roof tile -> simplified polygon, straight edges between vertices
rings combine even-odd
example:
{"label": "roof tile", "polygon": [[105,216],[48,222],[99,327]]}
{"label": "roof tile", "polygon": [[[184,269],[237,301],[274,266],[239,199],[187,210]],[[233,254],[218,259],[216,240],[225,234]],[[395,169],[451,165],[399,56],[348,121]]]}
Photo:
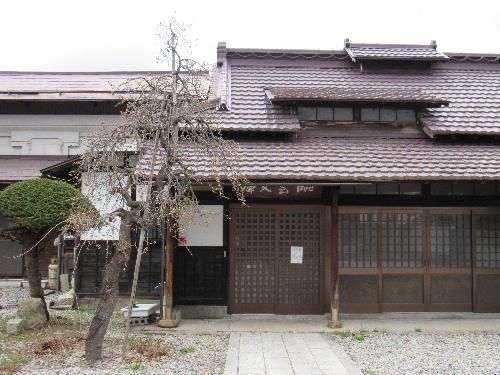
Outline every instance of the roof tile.
{"label": "roof tile", "polygon": [[314,61],[306,60],[296,62],[294,66],[280,66],[275,60],[266,60],[267,64],[244,64],[244,60],[238,64],[230,65],[229,100],[229,111],[221,112],[218,121],[222,127],[238,130],[255,130],[288,131],[301,129],[298,120],[285,106],[270,103],[265,92],[266,88],[289,88],[294,90],[303,89],[307,93],[321,92],[333,87],[346,91],[371,92],[419,92],[423,97],[438,98],[450,103],[448,107],[430,108],[424,112],[422,122],[429,134],[477,134],[500,135],[500,70],[497,63],[488,63],[488,69],[484,69],[485,64],[476,63],[477,68],[471,68],[470,64],[461,68],[460,63],[437,63],[432,69],[419,72],[376,72],[364,73],[351,63],[336,63],[329,67],[315,65]]}
{"label": "roof tile", "polygon": [[[292,137],[281,140],[266,141],[260,140],[238,142],[242,154],[240,167],[243,173],[251,180],[289,180],[349,182],[387,181],[467,180],[500,180],[500,143],[475,143],[447,142],[424,138],[406,138],[400,139],[379,137],[375,138],[341,138],[324,135],[314,135],[313,131],[300,134],[298,138]],[[214,174],[205,158],[190,152],[188,159],[200,178],[213,178]],[[151,156],[146,153],[143,170],[148,170],[146,162]]]}

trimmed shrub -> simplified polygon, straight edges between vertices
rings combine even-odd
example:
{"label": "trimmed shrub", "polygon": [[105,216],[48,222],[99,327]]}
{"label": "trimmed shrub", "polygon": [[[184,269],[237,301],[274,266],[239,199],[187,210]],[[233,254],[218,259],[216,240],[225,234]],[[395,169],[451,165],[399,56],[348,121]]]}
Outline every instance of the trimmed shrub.
{"label": "trimmed shrub", "polygon": [[88,201],[77,188],[65,182],[56,180],[46,179],[34,179],[14,183],[2,191],[0,191],[0,214],[9,218],[21,226],[28,229],[37,230],[53,226],[67,219],[71,213],[84,206],[91,205]]}

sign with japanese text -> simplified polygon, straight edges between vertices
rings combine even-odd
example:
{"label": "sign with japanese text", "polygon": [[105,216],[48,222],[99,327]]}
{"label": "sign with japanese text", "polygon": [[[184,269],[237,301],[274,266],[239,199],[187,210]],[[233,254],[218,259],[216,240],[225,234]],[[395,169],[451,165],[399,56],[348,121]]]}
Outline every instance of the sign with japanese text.
{"label": "sign with japanese text", "polygon": [[261,198],[279,198],[283,199],[290,198],[317,198],[321,197],[321,188],[313,185],[267,185],[264,184],[260,185],[250,185],[244,186],[244,190],[246,197]]}

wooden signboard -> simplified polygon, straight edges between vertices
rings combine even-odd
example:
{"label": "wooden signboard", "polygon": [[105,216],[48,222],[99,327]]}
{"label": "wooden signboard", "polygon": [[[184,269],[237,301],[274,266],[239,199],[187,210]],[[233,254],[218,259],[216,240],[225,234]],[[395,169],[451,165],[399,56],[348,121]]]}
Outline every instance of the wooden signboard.
{"label": "wooden signboard", "polygon": [[308,199],[321,197],[321,189],[319,186],[309,185],[269,185],[261,184],[263,185],[248,185],[244,187],[245,194],[247,198],[293,199],[300,198],[306,198]]}

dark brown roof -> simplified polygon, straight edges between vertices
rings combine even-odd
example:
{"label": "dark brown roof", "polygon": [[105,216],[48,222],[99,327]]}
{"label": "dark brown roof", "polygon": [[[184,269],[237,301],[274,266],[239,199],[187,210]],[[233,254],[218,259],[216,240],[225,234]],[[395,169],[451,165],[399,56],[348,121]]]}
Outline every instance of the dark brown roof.
{"label": "dark brown roof", "polygon": [[275,87],[303,88],[310,91],[332,87],[347,89],[355,88],[359,90],[415,90],[427,97],[436,97],[451,104],[447,107],[429,109],[425,111],[423,121],[427,134],[463,134],[500,135],[500,61],[486,60],[458,62],[452,61],[436,62],[432,64],[431,68],[419,71],[379,71],[361,72],[360,68],[350,61],[342,60],[322,59],[318,57],[292,57],[290,51],[285,58],[264,57],[260,58],[248,57],[228,57],[228,62],[218,69],[217,77],[224,76],[218,87],[219,97],[223,96],[228,110],[220,113],[219,122],[225,129],[261,131],[297,131],[301,128],[298,120],[286,107],[270,103],[266,96],[265,89]]}
{"label": "dark brown roof", "polygon": [[[500,180],[500,143],[478,143],[448,142],[417,136],[412,136],[405,138],[389,138],[382,136],[347,138],[336,136],[334,131],[324,132],[308,130],[282,140],[250,140],[238,142],[242,152],[241,163],[242,172],[251,180],[280,180],[339,182],[411,181],[447,180],[451,181],[464,180]],[[214,173],[202,155],[196,155],[194,151],[188,155],[189,161],[200,178],[213,178]],[[144,171],[149,171],[147,160],[152,159],[149,151],[142,161]]]}
{"label": "dark brown roof", "polygon": [[431,42],[430,45],[378,44],[354,44],[346,40],[345,45],[345,50],[349,55],[353,61],[376,60],[401,60],[424,61],[435,61],[448,59],[448,56],[438,51],[435,42]]}
{"label": "dark brown roof", "polygon": [[351,139],[322,136],[304,136],[295,141],[249,142],[240,142],[244,155],[244,170],[250,179],[281,179],[304,180],[347,181],[419,180],[500,180],[500,144],[472,144],[444,142],[423,138],[393,139],[383,138],[355,138]]}
{"label": "dark brown roof", "polygon": [[40,170],[43,169],[67,159],[67,157],[61,156],[23,156],[13,157],[0,157],[0,182],[13,182],[35,178],[41,176]]}
{"label": "dark brown roof", "polygon": [[362,87],[321,87],[317,88],[307,87],[273,87],[266,90],[267,97],[274,103],[314,102],[330,102],[343,103],[347,102],[368,103],[399,103],[410,104],[414,106],[422,106],[427,108],[434,107],[439,107],[450,104],[447,100],[442,99],[417,89],[413,89],[385,87],[369,89]]}

